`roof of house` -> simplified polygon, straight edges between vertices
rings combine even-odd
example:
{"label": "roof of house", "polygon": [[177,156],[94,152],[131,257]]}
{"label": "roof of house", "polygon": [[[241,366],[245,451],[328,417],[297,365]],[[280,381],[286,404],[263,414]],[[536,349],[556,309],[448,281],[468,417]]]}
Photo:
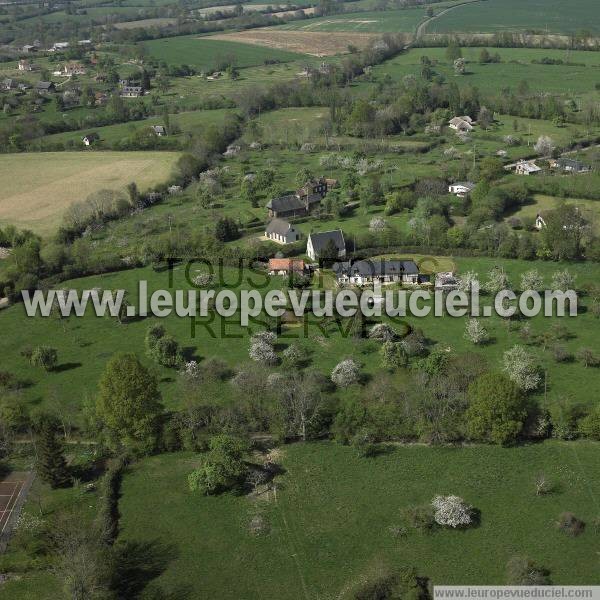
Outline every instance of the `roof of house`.
{"label": "roof of house", "polygon": [[288,271],[292,270],[297,271],[303,271],[305,267],[305,264],[303,260],[290,258],[270,258],[269,261],[269,271]]}
{"label": "roof of house", "polygon": [[419,270],[415,262],[411,260],[382,260],[362,260],[352,263],[349,261],[336,263],[332,266],[335,273],[339,276],[344,275],[353,276],[355,275],[366,276],[401,275],[399,274],[419,275]]}
{"label": "roof of house", "polygon": [[570,168],[576,170],[583,170],[591,168],[584,163],[575,159],[565,158],[558,158],[556,161],[557,164],[563,168]]}
{"label": "roof of house", "polygon": [[273,233],[281,235],[284,235],[293,228],[290,223],[281,219],[275,218],[269,222],[266,228],[266,233],[268,234]]}
{"label": "roof of house", "polygon": [[155,133],[166,133],[166,130],[164,126],[160,125],[154,125],[152,126],[151,126]]}
{"label": "roof of house", "polygon": [[452,183],[450,187],[463,187],[471,190],[475,188],[475,183],[468,181],[464,181],[462,182],[458,182]]}
{"label": "roof of house", "polygon": [[81,139],[86,140],[91,140],[89,141],[98,140],[99,138],[99,134],[95,132],[93,132],[86,135]]}
{"label": "roof of house", "polygon": [[304,202],[294,194],[289,194],[286,196],[279,196],[279,198],[273,198],[268,202],[267,207],[272,210],[278,212],[285,212],[294,210],[298,210],[304,207]]}
{"label": "roof of house", "polygon": [[541,170],[541,168],[533,162],[522,161],[517,164],[517,167],[520,167],[522,170],[530,172],[536,172]]}
{"label": "roof of house", "polygon": [[333,241],[338,250],[345,250],[345,243],[342,230],[337,230],[323,232],[313,233],[309,234],[309,239],[316,254],[318,254],[327,246],[330,241]]}
{"label": "roof of house", "polygon": [[49,89],[55,85],[51,82],[45,81],[38,81],[36,84],[36,88],[39,89]]}
{"label": "roof of house", "polygon": [[466,126],[471,127],[473,123],[473,120],[468,116],[456,116],[449,121],[449,124],[457,126]]}

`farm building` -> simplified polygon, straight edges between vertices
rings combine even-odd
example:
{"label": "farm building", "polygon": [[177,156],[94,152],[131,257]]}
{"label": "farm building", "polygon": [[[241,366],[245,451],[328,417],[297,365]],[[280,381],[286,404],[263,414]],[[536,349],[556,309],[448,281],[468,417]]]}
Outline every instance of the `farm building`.
{"label": "farm building", "polygon": [[475,123],[470,117],[465,115],[466,116],[457,116],[453,118],[449,121],[449,127],[454,130],[458,132],[468,133],[472,131]]}
{"label": "farm building", "polygon": [[27,54],[30,53],[37,51],[37,47],[35,45],[27,44],[22,47],[22,52]]}
{"label": "farm building", "polygon": [[586,173],[591,171],[591,167],[580,161],[574,159],[566,158],[559,158],[557,159],[552,159],[549,163],[551,168],[561,170],[565,172],[572,173]]}
{"label": "farm building", "polygon": [[265,232],[265,237],[278,243],[287,244],[297,241],[300,237],[299,232],[288,222],[274,217],[267,226]]}
{"label": "farm building", "polygon": [[420,275],[418,267],[414,261],[390,260],[361,260],[353,263],[349,261],[336,263],[332,266],[339,284],[363,285],[375,283],[395,283],[418,284],[420,281]]}
{"label": "farm building", "polygon": [[466,196],[474,189],[475,185],[473,182],[468,181],[464,182],[456,182],[448,186],[448,192],[455,195],[458,197],[462,198]]}
{"label": "farm building", "polygon": [[62,76],[71,77],[77,75],[85,75],[86,71],[85,67],[79,63],[67,63],[63,68],[62,72]]}
{"label": "farm building", "polygon": [[333,245],[338,250],[338,258],[343,258],[346,254],[346,248],[342,230],[341,229],[332,231],[313,233],[309,235],[307,243],[307,250],[306,252],[311,259],[317,261],[325,249],[329,246]]}
{"label": "farm building", "polygon": [[121,89],[120,96],[126,98],[137,98],[143,96],[143,90],[142,86],[136,85],[124,85]]}
{"label": "farm building", "polygon": [[271,199],[266,206],[269,218],[275,218],[299,216],[306,216],[313,210],[320,205],[322,198],[321,194],[314,194],[301,197],[297,194],[293,194]]}
{"label": "farm building", "polygon": [[535,174],[541,171],[541,168],[532,161],[521,161],[516,164],[515,169],[515,173],[519,175],[530,175]]}
{"label": "farm building", "polygon": [[269,262],[268,270],[270,275],[286,275],[292,272],[300,274],[305,273],[305,264],[303,260],[290,258],[271,258]]}
{"label": "farm building", "polygon": [[153,132],[156,136],[162,137],[167,135],[167,132],[165,127],[161,125],[152,125],[151,128]]}
{"label": "farm building", "polygon": [[86,135],[82,138],[83,144],[86,146],[91,146],[92,144],[100,139],[99,135],[97,133],[93,132]]}
{"label": "farm building", "polygon": [[35,89],[40,93],[51,92],[55,91],[55,87],[54,83],[46,81],[40,81],[36,83]]}

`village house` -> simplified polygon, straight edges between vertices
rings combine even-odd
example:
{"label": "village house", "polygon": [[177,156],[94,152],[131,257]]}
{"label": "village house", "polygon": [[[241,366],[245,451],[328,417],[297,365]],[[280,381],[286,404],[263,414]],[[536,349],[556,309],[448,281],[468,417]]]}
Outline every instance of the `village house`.
{"label": "village house", "polygon": [[299,274],[303,274],[306,269],[304,261],[299,259],[289,258],[272,258],[269,260],[268,271],[270,275],[287,275],[292,272]]}
{"label": "village house", "polygon": [[54,52],[61,51],[65,50],[69,48],[70,44],[69,42],[57,42],[53,44],[53,45],[49,50],[49,51]]}
{"label": "village house", "polygon": [[11,78],[5,78],[2,82],[1,86],[0,86],[2,90],[9,91],[18,87],[17,81]]}
{"label": "village house", "polygon": [[552,159],[548,162],[551,168],[561,170],[568,173],[586,173],[591,171],[591,167],[580,161],[574,159],[566,158],[560,158],[556,159]]}
{"label": "village house", "polygon": [[515,167],[515,173],[519,175],[530,175],[535,174],[541,171],[541,168],[532,161],[519,161]]}
{"label": "village house", "polygon": [[419,270],[415,262],[410,260],[405,261],[399,260],[382,260],[362,260],[354,262],[349,261],[336,263],[333,266],[333,271],[335,272],[338,284],[345,285],[356,285],[361,286],[376,283],[386,284],[393,283],[411,284],[412,285],[420,283],[420,275]]}
{"label": "village house", "polygon": [[21,71],[26,72],[33,71],[35,66],[26,59],[20,59],[18,63],[18,70]]}
{"label": "village house", "polygon": [[83,144],[86,146],[91,146],[92,144],[100,139],[99,135],[95,132],[86,135],[82,138]]}
{"label": "village house", "polygon": [[27,44],[22,47],[22,52],[27,54],[38,51],[37,50],[37,48],[35,45]]}
{"label": "village house", "polygon": [[166,129],[164,126],[160,125],[152,125],[151,128],[154,134],[159,137],[166,136],[167,134]]}
{"label": "village house", "polygon": [[67,77],[71,77],[77,75],[85,75],[86,71],[85,67],[79,63],[67,63],[63,68],[62,72],[62,76]]}
{"label": "village house", "polygon": [[142,86],[138,85],[125,85],[121,87],[120,96],[126,98],[137,98],[143,96],[143,90]]}
{"label": "village house", "polygon": [[94,101],[96,106],[102,106],[108,103],[109,95],[103,92],[95,92],[94,97]]}
{"label": "village house", "polygon": [[537,213],[534,225],[535,229],[540,230],[541,230],[546,227],[546,221],[544,217],[544,213]]}
{"label": "village house", "polygon": [[44,93],[51,92],[55,91],[55,84],[51,82],[45,81],[38,81],[36,84],[35,89],[40,93]]}
{"label": "village house", "polygon": [[458,197],[463,198],[467,196],[474,189],[475,185],[473,182],[468,181],[464,182],[456,182],[448,186],[449,193],[453,194]]}
{"label": "village house", "polygon": [[466,116],[457,116],[453,118],[449,121],[449,127],[454,130],[458,132],[468,133],[472,131],[474,127],[475,123],[469,116],[465,115]]}
{"label": "village house", "polygon": [[449,291],[454,290],[459,288],[460,279],[452,272],[440,272],[436,274],[435,281],[435,290]]}
{"label": "village house", "polygon": [[300,233],[288,222],[274,217],[268,224],[265,231],[265,237],[275,242],[282,244],[289,244],[295,242],[300,239]]}
{"label": "village house", "polygon": [[266,206],[270,218],[305,216],[311,213],[314,209],[320,205],[322,198],[321,194],[314,194],[302,197],[297,194],[290,194],[270,200]]}
{"label": "village house", "polygon": [[346,255],[346,247],[342,229],[331,231],[312,233],[308,236],[306,253],[313,261],[317,261],[325,249],[332,244],[334,245],[338,252],[338,258],[344,258]]}

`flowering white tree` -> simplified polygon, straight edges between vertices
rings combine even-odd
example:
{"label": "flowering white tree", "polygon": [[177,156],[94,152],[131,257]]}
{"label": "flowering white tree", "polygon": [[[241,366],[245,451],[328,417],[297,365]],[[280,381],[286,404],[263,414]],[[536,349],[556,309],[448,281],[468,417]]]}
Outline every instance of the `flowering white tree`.
{"label": "flowering white tree", "polygon": [[461,57],[454,60],[454,66],[455,74],[459,75],[463,75],[465,73],[466,67],[466,63],[465,59]]}
{"label": "flowering white tree", "polygon": [[473,521],[473,507],[467,504],[462,498],[453,495],[447,496],[441,496],[439,495],[434,497],[432,504],[434,511],[434,519],[437,524],[444,526],[455,528],[469,526]]}
{"label": "flowering white tree", "polygon": [[277,338],[276,334],[272,332],[268,331],[262,331],[252,336],[251,340],[251,344],[262,342],[272,345],[274,344]]}
{"label": "flowering white tree", "polygon": [[249,355],[251,359],[257,362],[268,365],[273,365],[277,363],[277,357],[273,345],[276,340],[276,336],[274,333],[265,331],[254,335],[251,339],[251,343],[249,351]]}
{"label": "flowering white tree", "polygon": [[570,289],[574,289],[576,277],[570,273],[568,269],[564,269],[563,271],[557,271],[553,274],[552,279],[552,289],[557,290],[566,291]]}
{"label": "flowering white tree", "polygon": [[202,371],[197,361],[193,360],[185,363],[180,373],[183,377],[189,381],[196,381],[200,379],[202,375]]}
{"label": "flowering white tree", "polygon": [[503,269],[498,267],[494,267],[488,274],[488,279],[485,285],[485,288],[487,292],[493,295],[496,294],[502,290],[509,288],[510,284],[508,277]]}
{"label": "flowering white tree", "polygon": [[544,286],[543,279],[539,272],[535,269],[531,269],[522,274],[521,279],[521,291],[530,290],[540,291]]}
{"label": "flowering white tree", "polygon": [[516,345],[513,348],[505,352],[503,356],[503,367],[509,378],[523,390],[528,391],[534,390],[539,386],[540,380],[540,375],[536,364],[532,356],[522,346]]}
{"label": "flowering white tree", "polygon": [[360,374],[359,371],[360,368],[358,363],[350,358],[342,361],[334,368],[331,374],[331,379],[339,388],[347,387],[357,382],[358,382]]}
{"label": "flowering white tree", "polygon": [[555,147],[553,140],[549,136],[541,135],[538,139],[534,147],[535,151],[541,156],[547,156],[551,155]]}
{"label": "flowering white tree", "polygon": [[369,338],[381,341],[390,341],[394,340],[397,336],[396,331],[389,325],[384,323],[380,323],[373,326],[368,335]]}
{"label": "flowering white tree", "polygon": [[379,217],[374,217],[376,218],[371,219],[369,226],[369,230],[379,232],[384,230],[385,229],[387,225],[385,220]]}
{"label": "flowering white tree", "polygon": [[478,319],[473,318],[468,321],[466,325],[464,337],[468,340],[475,344],[480,344],[485,342],[489,339],[488,332]]}
{"label": "flowering white tree", "polygon": [[460,291],[469,293],[474,285],[480,286],[479,277],[477,273],[472,271],[468,271],[458,279],[458,288]]}

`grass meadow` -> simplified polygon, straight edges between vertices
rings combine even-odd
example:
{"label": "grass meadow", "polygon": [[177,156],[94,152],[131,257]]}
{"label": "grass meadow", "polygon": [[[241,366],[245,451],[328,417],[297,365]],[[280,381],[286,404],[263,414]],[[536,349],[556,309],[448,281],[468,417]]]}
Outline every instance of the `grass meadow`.
{"label": "grass meadow", "polygon": [[217,69],[222,61],[232,59],[236,67],[241,68],[261,65],[268,61],[287,62],[297,60],[302,57],[295,53],[232,42],[217,40],[212,40],[208,37],[201,37],[194,35],[152,40],[144,44],[150,56],[174,65],[186,64],[201,70]]}
{"label": "grass meadow", "polygon": [[565,34],[571,34],[586,30],[595,34],[600,33],[600,14],[595,0],[574,0],[567,3],[562,0],[529,0],[525,3],[521,0],[488,0],[458,7],[434,20],[427,27],[427,32],[485,32],[516,31],[532,31]]}
{"label": "grass meadow", "polygon": [[[597,536],[590,525],[581,537],[571,538],[556,530],[553,524],[559,514],[567,509],[589,523],[599,514],[598,446],[592,443],[552,442],[515,448],[477,447],[452,448],[396,447],[373,459],[358,458],[352,449],[331,443],[297,444],[280,448],[283,470],[276,496],[264,499],[241,496],[202,497],[187,490],[186,476],[198,462],[194,454],[182,453],[149,458],[134,466],[123,482],[121,503],[121,541],[166,545],[171,549],[161,566],[164,571],[150,586],[175,595],[187,590],[195,597],[290,599],[337,598],[354,583],[367,576],[380,564],[413,565],[434,584],[505,584],[505,563],[515,555],[528,555],[550,570],[553,583],[597,583]],[[396,537],[389,529],[402,524],[402,509],[429,502],[438,493],[460,495],[481,512],[480,526],[466,531],[438,530],[426,535],[410,529],[405,536]],[[533,480],[541,471],[556,485],[556,493],[536,498]],[[270,533],[254,537],[247,528],[254,515],[262,515],[270,525]]]}
{"label": "grass meadow", "polygon": [[[109,358],[117,351],[135,352],[157,374],[165,405],[172,409],[181,408],[182,400],[175,371],[157,366],[144,356],[144,335],[154,318],[140,319],[121,325],[109,317],[96,317],[89,313],[86,317],[52,318],[26,318],[23,305],[19,304],[0,312],[0,352],[4,369],[14,373],[29,384],[20,392],[31,408],[52,406],[70,414],[77,420],[84,402],[95,395],[98,381]],[[200,360],[219,356],[233,367],[248,363],[249,335],[262,325],[241,328],[238,314],[231,318],[199,318],[193,326],[191,319],[172,315],[163,321],[167,331],[178,339],[187,357]],[[284,325],[280,338],[282,348],[296,341],[309,349],[312,366],[328,374],[340,360],[351,355],[362,364],[367,378],[375,378],[381,369],[377,343],[365,340],[350,345],[334,324],[323,332],[313,317],[305,330],[298,324]],[[503,352],[515,344],[523,344],[516,327],[509,328],[498,316],[483,319],[492,341],[483,347],[475,347],[463,338],[466,319],[429,316],[424,318],[410,317],[398,320],[399,331],[403,322],[421,328],[431,341],[459,352],[476,352],[489,362],[490,368],[500,368]],[[529,349],[547,374],[546,396],[540,390],[540,402],[551,403],[560,400],[581,404],[593,402],[600,384],[600,370],[586,369],[577,362],[554,363],[550,351],[531,345]],[[137,303],[138,280],[147,280],[149,290],[168,289],[168,273],[145,268],[79,279],[61,284],[61,288],[90,289],[127,289],[131,303]],[[427,270],[446,270],[454,266],[461,272],[474,269],[484,281],[487,273],[495,265],[503,265],[517,289],[521,272],[536,267],[549,285],[553,271],[567,266],[555,263],[479,258],[455,258],[454,263],[434,258],[423,263]],[[597,320],[583,308],[577,317],[566,317],[563,321],[571,337],[561,343],[573,354],[581,347],[596,348]],[[20,353],[34,338],[37,344],[57,347],[59,359],[57,370],[49,373],[30,366]],[[600,265],[581,264],[568,266],[577,276],[578,286],[597,281]],[[246,280],[239,284],[237,272],[226,268],[224,284],[235,289],[253,287]],[[545,331],[555,321],[541,316],[530,319],[532,329],[536,334]],[[283,283],[279,278],[254,275],[252,279],[266,285],[264,289],[279,288]],[[182,265],[174,270],[175,289],[189,289]],[[218,394],[224,403],[228,401],[230,385],[219,384]],[[581,301],[584,307],[588,301],[584,296]],[[196,273],[193,265],[190,276]]]}
{"label": "grass meadow", "polygon": [[134,180],[142,190],[166,180],[170,174],[179,154],[174,152],[82,152],[68,153],[35,153],[3,155],[0,159],[0,179],[5,183],[0,194],[0,224],[13,224],[19,227],[31,229],[42,234],[52,234],[60,223],[64,210],[74,202],[83,200],[90,194],[101,189],[121,189]]}

